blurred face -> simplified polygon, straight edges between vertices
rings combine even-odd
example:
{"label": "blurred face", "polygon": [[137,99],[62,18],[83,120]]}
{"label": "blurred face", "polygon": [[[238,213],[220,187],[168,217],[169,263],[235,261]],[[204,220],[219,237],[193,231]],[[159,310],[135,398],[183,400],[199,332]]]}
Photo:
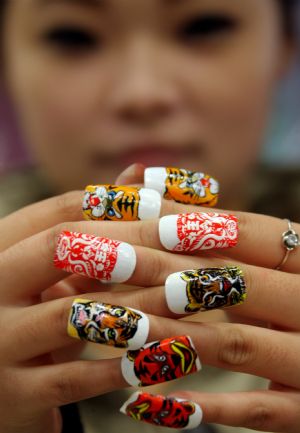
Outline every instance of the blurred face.
{"label": "blurred face", "polygon": [[7,82],[26,139],[43,171],[59,190],[82,188],[86,183],[109,182],[130,163],[141,162],[147,165],[172,165],[203,171],[215,176],[221,183],[225,203],[238,193],[255,163],[263,135],[272,95],[284,63],[286,42],[283,35],[280,12],[276,0],[10,0],[5,20],[5,57]]}

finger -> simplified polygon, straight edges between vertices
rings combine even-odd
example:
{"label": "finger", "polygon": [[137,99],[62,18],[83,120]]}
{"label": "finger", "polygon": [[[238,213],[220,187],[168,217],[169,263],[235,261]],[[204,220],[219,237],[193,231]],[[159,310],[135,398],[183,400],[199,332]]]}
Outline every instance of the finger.
{"label": "finger", "polygon": [[41,231],[60,223],[68,221],[78,221],[82,220],[82,212],[81,208],[82,198],[82,192],[74,191],[55,197],[28,206],[0,220],[0,226],[1,236],[0,251],[2,251],[14,244]]}
{"label": "finger", "polygon": [[[246,265],[233,266],[228,263],[225,267],[218,265],[218,266],[178,272],[169,275],[164,285],[160,287],[144,288],[124,292],[102,293],[98,295],[106,302],[116,302],[122,305],[132,305],[133,307],[154,315],[174,318],[197,314],[196,320],[206,320],[202,313],[214,310],[221,310],[238,314],[240,318],[249,318],[253,321],[268,323],[281,328],[298,331],[300,327],[299,307],[300,299],[300,285],[298,276]],[[283,296],[282,290],[283,286],[285,291]],[[289,314],[285,314],[287,310]]]}
{"label": "finger", "polygon": [[[188,251],[200,251],[209,248],[214,248],[217,254],[220,241],[228,241],[227,237],[231,226],[224,226],[224,215],[231,215],[227,212],[219,211],[215,214],[204,212],[198,208],[180,205],[176,203],[163,201],[162,213],[168,215],[160,219],[160,236],[166,248],[174,251],[183,251],[188,249],[184,246],[189,236],[193,238],[193,244],[189,246]],[[286,248],[282,242],[282,234],[288,230],[288,225],[286,221],[273,217],[248,213],[234,212],[234,216],[238,222],[238,238],[235,243],[228,246],[234,246],[235,248],[226,249],[226,256],[253,265],[274,269],[280,264],[286,252]],[[300,231],[300,224],[293,223],[292,227],[295,232],[291,239],[295,248],[290,253],[287,262],[282,266],[281,270],[300,274],[300,246],[296,236]],[[235,218],[230,218],[229,223],[230,222]],[[169,215],[173,213],[178,216]]]}
{"label": "finger", "polygon": [[172,393],[172,397],[180,398],[192,401],[199,405],[203,411],[203,422],[208,423],[212,423],[237,427],[242,427],[260,431],[297,433],[299,431],[300,419],[299,402],[300,404],[300,393],[294,392],[289,393],[261,390],[262,391],[226,393],[218,393],[178,392]]}
{"label": "finger", "polygon": [[[47,231],[40,233],[17,244],[3,252],[0,257],[0,269],[2,285],[1,297],[3,302],[9,303],[24,302],[38,295],[47,288],[55,284],[67,275],[61,269],[87,277],[109,282],[126,282],[139,286],[148,285],[159,285],[163,284],[167,275],[178,269],[185,269],[190,266],[196,266],[199,259],[180,256],[175,263],[172,254],[139,246],[133,247],[129,244],[105,238],[79,233],[77,230],[85,225],[70,223],[70,227],[75,228],[77,232],[60,232],[64,226],[59,225]],[[100,225],[97,223],[93,225],[86,226],[94,229],[103,235]],[[112,234],[114,224],[108,223],[108,229]],[[52,262],[55,255],[56,269]]]}
{"label": "finger", "polygon": [[144,173],[145,167],[144,165],[139,163],[135,163],[126,168],[117,178],[115,184],[118,185],[134,185],[143,184],[144,182]]}
{"label": "finger", "polygon": [[26,371],[22,370],[22,376],[21,389],[24,396],[28,396],[28,401],[32,402],[33,395],[35,399],[35,409],[45,410],[51,407],[57,407],[97,396],[121,388],[128,387],[128,385],[122,376],[120,366],[120,358],[95,361],[78,361],[68,362],[56,365],[31,368]]}
{"label": "finger", "polygon": [[[5,355],[5,359],[13,363],[35,358],[48,353],[73,345],[81,340],[96,342],[100,344],[133,350],[139,348],[146,342],[149,331],[149,319],[145,314],[137,310],[113,304],[106,304],[102,302],[95,303],[92,301],[76,300],[72,297],[59,299],[41,304],[23,308],[14,308],[6,309],[3,330],[4,338],[0,338],[2,350]],[[10,335],[9,340],[4,336]]]}
{"label": "finger", "polygon": [[300,388],[300,376],[297,372],[300,354],[299,333],[284,332],[244,325],[220,323],[200,323],[184,322],[145,314],[131,308],[121,307],[104,304],[102,300],[97,301],[64,299],[52,302],[22,309],[22,320],[17,320],[16,316],[6,317],[2,327],[5,336],[5,323],[8,323],[11,338],[8,343],[5,339],[1,343],[7,356],[16,359],[33,357],[59,348],[67,344],[73,338],[128,348],[134,350],[142,346],[146,341],[155,341],[164,339],[168,336],[187,335],[191,338],[202,362],[216,367],[260,376],[287,386]]}

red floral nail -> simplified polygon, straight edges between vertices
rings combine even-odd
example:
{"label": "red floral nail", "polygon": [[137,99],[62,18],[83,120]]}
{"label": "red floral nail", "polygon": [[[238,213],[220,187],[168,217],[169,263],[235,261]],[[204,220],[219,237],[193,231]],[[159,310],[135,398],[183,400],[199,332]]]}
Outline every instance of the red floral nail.
{"label": "red floral nail", "polygon": [[123,282],[128,280],[134,271],[136,263],[136,256],[134,248],[129,244],[109,239],[86,234],[64,231],[59,237],[54,262],[55,266],[68,272],[74,273],[103,281],[118,282]]}
{"label": "red floral nail", "polygon": [[238,240],[238,219],[233,215],[213,213],[190,213],[188,214],[172,215],[161,218],[159,228],[160,240],[165,248],[172,251],[185,252],[190,252],[200,250],[227,248],[235,246]]}

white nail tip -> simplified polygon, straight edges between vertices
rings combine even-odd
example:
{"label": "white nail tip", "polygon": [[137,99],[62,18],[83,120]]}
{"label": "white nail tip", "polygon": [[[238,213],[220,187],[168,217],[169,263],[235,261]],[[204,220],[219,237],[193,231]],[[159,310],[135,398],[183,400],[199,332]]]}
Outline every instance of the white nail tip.
{"label": "white nail tip", "polygon": [[178,215],[169,215],[161,218],[159,222],[159,235],[161,243],[167,250],[173,250],[178,243],[179,241],[177,233],[177,227]]}
{"label": "white nail tip", "polygon": [[141,188],[139,191],[140,198],[138,214],[140,220],[144,220],[157,218],[160,216],[161,206],[161,200],[162,202],[161,196],[158,192],[153,189]]}
{"label": "white nail tip", "polygon": [[138,322],[138,327],[136,332],[134,336],[129,340],[128,341],[128,346],[127,350],[136,350],[143,346],[147,340],[148,338],[150,325],[149,324],[149,319],[147,315],[140,311],[132,308],[129,309],[135,312],[141,316],[141,320],[140,318]]}
{"label": "white nail tip", "polygon": [[176,314],[186,314],[185,308],[189,301],[186,294],[186,283],[181,277],[181,272],[177,272],[172,274],[167,277],[165,284],[165,292],[166,300],[169,310]]}
{"label": "white nail tip", "polygon": [[136,265],[136,253],[134,248],[130,244],[122,242],[117,248],[117,261],[114,269],[111,274],[111,282],[117,283],[121,283],[127,281],[132,275],[135,269]]}
{"label": "white nail tip", "polygon": [[144,174],[144,182],[145,188],[150,188],[156,190],[162,196],[164,195],[166,186],[165,183],[168,176],[168,175],[167,171],[165,167],[149,167],[151,168],[146,168]]}

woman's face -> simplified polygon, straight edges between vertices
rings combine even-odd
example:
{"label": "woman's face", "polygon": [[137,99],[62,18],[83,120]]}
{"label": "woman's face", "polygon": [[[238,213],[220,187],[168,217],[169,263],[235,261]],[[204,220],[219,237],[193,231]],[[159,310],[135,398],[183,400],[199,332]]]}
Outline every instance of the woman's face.
{"label": "woman's face", "polygon": [[147,165],[173,165],[207,172],[220,180],[226,201],[239,190],[256,160],[263,135],[273,91],[282,71],[287,49],[283,33],[279,8],[274,0],[10,0],[5,22],[5,50],[6,76],[10,92],[17,111],[22,129],[36,159],[50,179],[61,190],[81,188],[88,183],[109,182],[126,166],[133,162],[141,162]]}

